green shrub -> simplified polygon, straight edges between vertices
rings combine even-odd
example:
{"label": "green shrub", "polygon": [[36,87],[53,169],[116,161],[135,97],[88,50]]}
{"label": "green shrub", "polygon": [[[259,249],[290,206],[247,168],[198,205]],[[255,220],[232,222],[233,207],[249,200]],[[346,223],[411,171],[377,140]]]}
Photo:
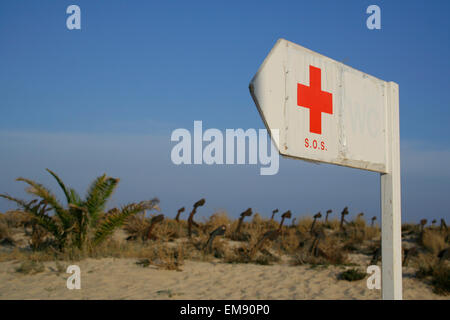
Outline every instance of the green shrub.
{"label": "green shrub", "polygon": [[362,272],[355,268],[354,268],[347,270],[339,274],[338,279],[341,280],[352,281],[356,281],[364,279],[366,277],[366,273]]}

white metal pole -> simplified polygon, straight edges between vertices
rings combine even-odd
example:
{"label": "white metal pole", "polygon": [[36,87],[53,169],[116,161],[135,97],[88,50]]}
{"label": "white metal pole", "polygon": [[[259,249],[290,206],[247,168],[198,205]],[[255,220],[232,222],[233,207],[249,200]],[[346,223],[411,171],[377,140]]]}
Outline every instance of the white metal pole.
{"label": "white metal pole", "polygon": [[402,265],[401,232],[401,189],[400,166],[400,145],[399,122],[399,89],[397,84],[389,81],[387,89],[387,98],[388,106],[386,115],[387,125],[386,131],[387,135],[387,153],[388,173],[381,175],[381,198],[382,222],[382,299],[387,300],[402,300]]}

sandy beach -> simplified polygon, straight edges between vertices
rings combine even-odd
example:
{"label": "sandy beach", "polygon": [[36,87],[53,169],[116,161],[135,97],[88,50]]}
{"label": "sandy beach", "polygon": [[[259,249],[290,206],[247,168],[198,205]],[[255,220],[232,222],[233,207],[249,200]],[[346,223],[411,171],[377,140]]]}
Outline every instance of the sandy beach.
{"label": "sandy beach", "polygon": [[[268,266],[249,264],[230,264],[215,262],[186,261],[180,271],[160,270],[151,265],[145,268],[135,264],[137,259],[122,259],[106,258],[102,259],[87,259],[77,263],[81,270],[81,290],[70,290],[66,288],[67,273],[58,271],[55,262],[45,262],[45,271],[32,275],[23,275],[15,272],[18,262],[0,262],[0,299],[380,299],[380,290],[369,290],[366,285],[366,279],[352,282],[337,280],[337,275],[348,267],[333,266],[312,268],[308,266],[272,265]],[[413,269],[404,268],[403,289],[405,299],[449,299],[449,297],[434,294],[430,286],[412,277]]]}

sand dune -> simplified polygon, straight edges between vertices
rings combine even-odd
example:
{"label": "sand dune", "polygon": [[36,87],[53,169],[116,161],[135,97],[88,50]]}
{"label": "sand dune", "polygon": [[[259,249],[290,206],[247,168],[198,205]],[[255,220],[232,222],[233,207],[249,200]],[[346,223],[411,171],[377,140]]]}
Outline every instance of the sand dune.
{"label": "sand dune", "polygon": [[[0,299],[380,299],[379,290],[369,290],[366,286],[366,280],[351,282],[337,280],[337,276],[345,267],[330,266],[326,268],[312,268],[308,266],[294,266],[279,264],[270,266],[247,264],[227,264],[216,262],[200,262],[186,261],[181,271],[160,270],[153,266],[143,267],[136,265],[136,259],[122,259],[106,258],[102,259],[87,259],[77,263],[81,269],[81,290],[68,290],[65,283],[70,274],[57,272],[55,262],[45,262],[45,271],[32,275],[23,275],[15,271],[19,262],[0,262]],[[450,297],[440,296],[433,293],[430,286],[412,277],[413,269],[404,268],[404,299],[449,299]]]}

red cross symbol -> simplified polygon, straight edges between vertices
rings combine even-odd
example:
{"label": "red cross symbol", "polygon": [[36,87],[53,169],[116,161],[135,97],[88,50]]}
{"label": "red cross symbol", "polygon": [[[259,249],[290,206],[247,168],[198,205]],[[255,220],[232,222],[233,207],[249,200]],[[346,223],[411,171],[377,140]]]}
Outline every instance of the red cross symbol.
{"label": "red cross symbol", "polygon": [[297,84],[297,105],[301,107],[309,108],[310,116],[310,133],[322,134],[321,113],[333,114],[332,109],[332,94],[321,90],[321,69],[310,65],[309,67],[310,77],[310,87],[301,84]]}

